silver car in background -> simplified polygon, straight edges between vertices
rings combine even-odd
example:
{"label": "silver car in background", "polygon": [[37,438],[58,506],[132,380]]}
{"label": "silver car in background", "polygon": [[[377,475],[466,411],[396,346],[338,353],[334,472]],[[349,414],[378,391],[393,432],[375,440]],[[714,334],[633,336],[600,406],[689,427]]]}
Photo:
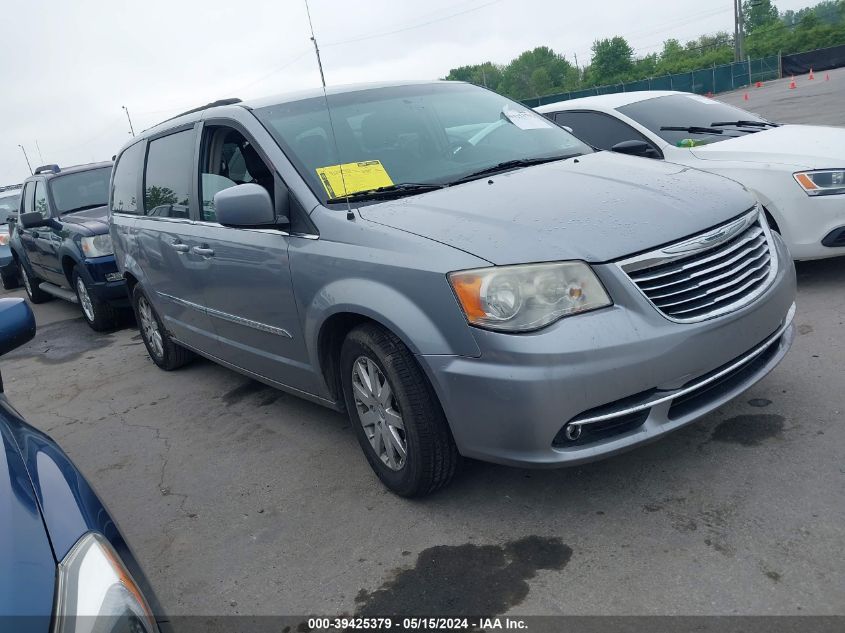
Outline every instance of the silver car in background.
{"label": "silver car in background", "polygon": [[112,177],[110,230],[119,267],[124,272],[148,352],[159,368],[174,370],[198,353],[255,379],[349,414],[366,458],[385,485],[402,496],[425,495],[450,481],[462,456],[521,466],[560,467],[608,456],[657,438],[706,414],[759,381],[785,356],[793,337],[795,271],[783,241],[771,231],[757,202],[740,184],[693,169],[593,150],[559,127],[517,103],[478,87],[450,81],[357,86],[303,93],[245,103],[230,99],[188,112],[143,133],[120,151]]}

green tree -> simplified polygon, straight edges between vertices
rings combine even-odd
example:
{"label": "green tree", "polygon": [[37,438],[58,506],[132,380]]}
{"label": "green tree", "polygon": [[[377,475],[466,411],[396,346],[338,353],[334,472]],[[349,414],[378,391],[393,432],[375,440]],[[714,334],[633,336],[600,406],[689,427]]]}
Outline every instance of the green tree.
{"label": "green tree", "polygon": [[591,75],[593,82],[607,84],[617,82],[625,78],[632,70],[634,65],[633,58],[633,50],[625,38],[616,35],[616,37],[596,41],[592,47]]}
{"label": "green tree", "polygon": [[578,87],[579,79],[577,70],[563,56],[556,53],[550,48],[543,46],[524,52],[508,64],[504,69],[499,92],[515,98],[537,97],[556,92],[570,91]]}
{"label": "green tree", "polygon": [[502,80],[502,67],[488,61],[480,64],[464,66],[453,69],[451,69],[446,77],[447,80],[463,81],[487,87],[493,90],[498,90]]}
{"label": "green tree", "polygon": [[744,0],[743,5],[744,28],[746,33],[751,34],[758,28],[773,23],[779,19],[779,14],[777,9],[772,0]]}
{"label": "green tree", "polygon": [[174,191],[170,188],[154,185],[146,188],[145,199],[145,208],[151,210],[157,207],[177,204],[177,197]]}

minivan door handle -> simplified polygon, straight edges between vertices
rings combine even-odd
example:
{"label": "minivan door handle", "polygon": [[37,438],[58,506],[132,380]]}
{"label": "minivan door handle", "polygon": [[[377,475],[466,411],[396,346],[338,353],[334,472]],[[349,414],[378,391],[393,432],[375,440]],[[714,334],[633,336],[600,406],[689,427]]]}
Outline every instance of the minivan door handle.
{"label": "minivan door handle", "polygon": [[204,247],[197,247],[195,246],[190,249],[193,254],[199,255],[205,257],[214,257],[214,250],[210,248]]}
{"label": "minivan door handle", "polygon": [[185,253],[189,252],[190,248],[188,245],[176,240],[172,242],[171,241],[171,245],[174,250],[180,253]]}

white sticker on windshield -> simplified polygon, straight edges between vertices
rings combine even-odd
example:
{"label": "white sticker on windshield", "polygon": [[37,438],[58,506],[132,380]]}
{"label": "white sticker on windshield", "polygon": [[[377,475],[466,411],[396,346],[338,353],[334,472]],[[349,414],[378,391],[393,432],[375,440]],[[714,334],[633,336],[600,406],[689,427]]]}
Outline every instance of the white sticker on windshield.
{"label": "white sticker on windshield", "polygon": [[501,113],[512,123],[517,127],[524,130],[539,129],[554,127],[552,123],[542,116],[529,110],[518,110],[510,108],[506,104]]}

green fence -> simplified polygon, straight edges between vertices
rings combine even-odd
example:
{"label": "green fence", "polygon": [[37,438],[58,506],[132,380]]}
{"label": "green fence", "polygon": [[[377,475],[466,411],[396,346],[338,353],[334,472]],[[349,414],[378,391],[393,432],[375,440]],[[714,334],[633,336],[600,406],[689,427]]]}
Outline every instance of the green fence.
{"label": "green fence", "polygon": [[550,103],[590,96],[623,92],[650,90],[672,90],[702,94],[714,94],[748,86],[759,81],[767,81],[780,77],[780,56],[770,57],[750,60],[695,70],[690,72],[648,78],[636,81],[590,88],[576,91],[554,94],[522,101],[526,106],[535,107]]}

